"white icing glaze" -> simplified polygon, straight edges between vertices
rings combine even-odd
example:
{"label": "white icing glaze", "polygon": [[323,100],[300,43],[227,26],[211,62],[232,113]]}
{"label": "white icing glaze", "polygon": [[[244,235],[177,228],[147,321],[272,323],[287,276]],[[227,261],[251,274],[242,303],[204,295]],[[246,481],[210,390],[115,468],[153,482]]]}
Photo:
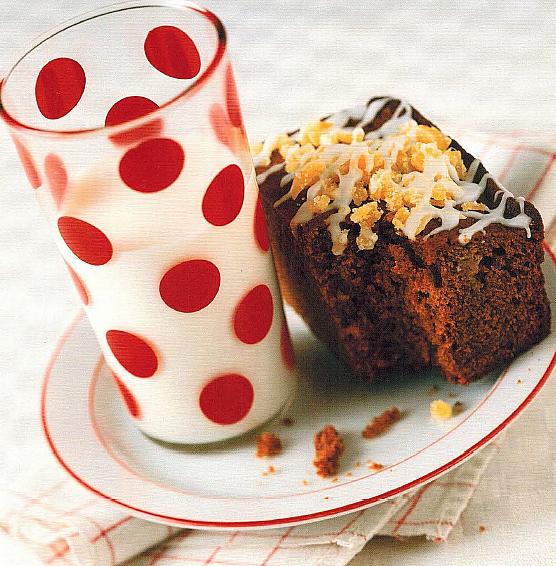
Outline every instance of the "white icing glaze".
{"label": "white icing glaze", "polygon": [[[338,212],[329,216],[326,221],[334,243],[338,243],[342,233],[340,224],[350,212],[350,204],[352,200],[352,192],[353,186],[362,176],[361,172],[357,166],[357,162],[362,152],[368,152],[368,146],[364,144],[353,144],[340,147],[336,145],[326,147],[322,153],[324,159],[331,159],[331,163],[327,166],[320,179],[325,179],[336,172],[339,177],[339,183],[335,197],[328,206],[326,211],[337,209]],[[306,201],[301,205],[291,222],[292,227],[302,224],[314,217],[314,213],[310,209],[310,203],[320,190],[322,181],[320,180],[308,189]],[[350,163],[348,172],[345,176],[336,171],[337,159],[346,156],[347,151],[350,155]],[[285,199],[289,198],[289,192],[274,205],[278,206]]]}
{"label": "white icing glaze", "polygon": [[466,217],[478,219],[476,222],[467,228],[461,229],[458,240],[461,244],[465,244],[469,242],[474,234],[484,230],[487,226],[493,223],[498,223],[505,226],[513,228],[522,228],[526,230],[527,237],[531,238],[530,226],[531,218],[525,214],[524,209],[525,201],[523,197],[519,197],[515,200],[519,203],[520,209],[520,213],[516,216],[512,218],[504,218],[507,199],[514,196],[508,191],[503,189],[496,193],[495,199],[501,194],[500,202],[495,208],[483,213],[471,211],[466,212]]}
{"label": "white icing glaze", "polygon": [[[531,218],[524,213],[524,200],[519,197],[520,213],[513,218],[504,218],[507,198],[514,196],[503,187],[497,194],[503,195],[495,208],[481,212],[474,210],[458,210],[457,206],[467,202],[475,202],[482,194],[491,175],[486,172],[478,182],[474,181],[481,161],[476,159],[470,164],[464,180],[460,179],[454,167],[444,155],[442,159],[425,159],[423,172],[410,172],[412,187],[422,195],[418,203],[410,209],[409,215],[401,230],[409,239],[414,239],[426,223],[435,218],[440,219],[440,225],[429,233],[425,239],[439,232],[456,228],[462,218],[471,218],[476,221],[470,226],[460,230],[458,241],[465,246],[475,234],[483,230],[490,224],[495,223],[514,228],[524,228],[529,238]],[[301,205],[291,222],[292,229],[310,220],[317,214],[311,210],[310,204],[322,188],[322,182],[332,175],[338,175],[339,183],[333,198],[326,208],[317,213],[336,211],[325,219],[332,239],[334,254],[341,254],[347,244],[347,231],[339,226],[351,212],[350,205],[353,199],[353,188],[363,175],[357,163],[361,155],[367,160],[374,149],[372,141],[391,136],[382,143],[387,146],[382,154],[387,168],[395,163],[399,151],[403,146],[403,139],[393,135],[405,124],[411,120],[412,108],[407,102],[401,101],[391,117],[381,127],[366,134],[365,141],[346,144],[321,145],[319,149],[321,159],[328,164],[318,181],[308,188],[306,200]],[[367,106],[359,106],[333,114],[326,120],[333,124],[331,132],[343,129],[348,131],[363,128],[373,121],[392,99],[387,97],[374,100]],[[442,207],[431,204],[433,186],[440,170],[448,185],[452,198],[446,198]],[[296,170],[301,170],[314,155],[313,151],[302,156]],[[282,176],[279,186],[284,187],[293,181],[295,172]],[[290,198],[297,198],[291,189],[275,203],[275,208]],[[349,167],[346,175],[339,173],[339,165],[345,162],[349,158]],[[280,169],[275,165],[265,172],[269,175]],[[350,121],[357,121],[355,128],[345,128]]]}
{"label": "white icing glaze", "polygon": [[274,134],[267,137],[263,144],[261,151],[252,157],[255,168],[265,166],[269,164],[272,152],[276,146],[276,142],[279,137],[279,134]]}
{"label": "white icing glaze", "polygon": [[[402,230],[409,239],[415,239],[417,231],[423,219],[429,219],[438,218],[441,222],[440,226],[429,233],[425,239],[441,231],[453,229],[458,225],[461,218],[468,216],[468,212],[460,211],[454,207],[463,203],[475,201],[483,191],[489,176],[485,174],[478,185],[468,179],[473,179],[474,173],[470,176],[468,171],[465,180],[461,181],[454,167],[448,162],[443,164],[446,172],[455,185],[455,199],[446,199],[443,207],[438,207],[431,204],[434,176],[438,170],[438,162],[433,163],[437,166],[429,169],[425,160],[425,167],[423,173],[412,173],[416,175],[423,193],[421,200],[411,211],[410,215]],[[477,164],[473,169],[476,173]]]}
{"label": "white icing glaze", "polygon": [[260,185],[265,182],[267,178],[273,174],[278,172],[282,170],[285,166],[285,162],[281,162],[271,166],[256,177],[257,183]]}
{"label": "white icing glaze", "polygon": [[[406,123],[411,119],[412,113],[411,107],[407,102],[402,100],[399,104],[391,118],[384,123],[380,128],[371,131],[366,134],[365,139],[377,139],[393,133],[398,130],[400,126]],[[389,98],[378,99],[369,105],[368,110],[361,121],[357,126],[364,127],[374,120],[378,113],[393,99]]]}
{"label": "white icing glaze", "polygon": [[[500,202],[494,209],[490,209],[484,212],[474,211],[460,211],[453,207],[466,202],[476,201],[485,189],[488,180],[493,176],[486,172],[478,183],[472,182],[475,176],[481,160],[475,159],[468,169],[465,180],[459,180],[455,172],[456,178],[452,177],[455,182],[460,186],[461,194],[454,200],[447,200],[443,208],[433,207],[428,200],[423,209],[428,209],[421,214],[421,218],[427,212],[432,213],[431,217],[441,219],[441,225],[429,233],[425,239],[441,231],[453,229],[458,225],[461,218],[471,218],[477,220],[467,228],[460,229],[458,240],[462,245],[467,244],[476,233],[483,231],[489,224],[496,223],[509,227],[526,229],[527,238],[531,238],[530,226],[531,218],[524,211],[524,198],[520,197],[516,199],[520,206],[520,213],[512,218],[505,218],[506,203],[508,198],[514,198],[512,193],[503,187],[495,194],[495,199],[502,195]],[[406,225],[403,231],[409,236]],[[420,203],[416,208],[420,207]]]}
{"label": "white icing glaze", "polygon": [[280,187],[282,188],[288,184],[292,181],[293,181],[294,175],[294,173],[288,173],[281,179],[280,183]]}

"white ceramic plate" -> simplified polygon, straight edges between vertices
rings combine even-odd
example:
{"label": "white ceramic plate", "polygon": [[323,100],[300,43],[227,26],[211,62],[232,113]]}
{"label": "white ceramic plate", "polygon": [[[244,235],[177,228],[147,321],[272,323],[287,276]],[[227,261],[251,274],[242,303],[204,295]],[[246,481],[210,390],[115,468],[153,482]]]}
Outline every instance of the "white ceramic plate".
{"label": "white ceramic plate", "polygon": [[[394,376],[385,382],[369,384],[354,380],[314,338],[301,320],[290,311],[288,317],[302,377],[298,398],[285,414],[295,420],[294,426],[282,425],[279,417],[262,428],[280,433],[285,452],[272,460],[255,458],[255,434],[207,448],[183,447],[156,442],[143,435],[129,419],[103,361],[88,321],[79,315],[60,342],[45,375],[42,408],[42,423],[51,449],[64,468],[84,486],[136,516],[172,525],[214,529],[275,527],[303,523],[367,507],[428,482],[456,466],[494,438],[528,405],[547,379],[556,359],[556,336],[554,328],[550,336],[502,370],[466,387],[447,384],[437,373]],[[326,423],[333,423],[345,439],[346,449],[337,481],[318,478],[312,468],[313,436]],[[373,417],[394,404],[406,414],[388,433],[371,441],[361,438],[362,427]],[[430,419],[429,404],[435,398],[463,402],[464,412],[446,422],[437,422]],[[549,298],[556,298],[556,259],[547,252],[545,268]],[[379,472],[369,469],[368,460],[385,465]],[[277,472],[265,474],[270,463]],[[439,389],[431,394],[433,384]]]}

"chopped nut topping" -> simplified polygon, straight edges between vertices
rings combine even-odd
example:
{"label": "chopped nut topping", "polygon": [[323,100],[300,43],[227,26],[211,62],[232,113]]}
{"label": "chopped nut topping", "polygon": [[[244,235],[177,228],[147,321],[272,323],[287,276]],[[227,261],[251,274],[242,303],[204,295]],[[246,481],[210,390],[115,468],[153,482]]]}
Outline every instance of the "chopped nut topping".
{"label": "chopped nut topping", "polygon": [[379,220],[382,215],[382,211],[380,211],[376,202],[371,202],[354,209],[351,214],[351,220],[356,223],[369,227],[373,226],[377,220]]}
{"label": "chopped nut topping", "polygon": [[271,161],[271,155],[275,150],[279,150],[284,159],[286,155],[287,148],[295,142],[287,134],[282,133],[277,135],[269,137],[264,143],[256,142],[250,144],[250,150],[256,167],[261,167],[270,165]]}
{"label": "chopped nut topping", "polygon": [[452,417],[453,413],[453,409],[452,405],[442,400],[436,400],[431,402],[430,407],[430,413],[433,418],[437,420],[446,420]]}
{"label": "chopped nut topping", "polygon": [[365,204],[353,210],[350,217],[353,222],[360,225],[360,234],[357,238],[357,243],[360,249],[373,249],[378,237],[372,230],[373,226],[382,217],[382,212],[378,207],[378,203],[374,201]]}
{"label": "chopped nut topping", "polygon": [[347,245],[348,241],[348,230],[344,229],[341,230],[338,238],[333,244],[332,249],[332,253],[335,255],[341,255],[344,251]]}
{"label": "chopped nut topping", "polygon": [[402,205],[396,212],[392,220],[392,223],[397,230],[401,229],[407,220],[410,214],[409,209]]}
{"label": "chopped nut topping", "polygon": [[[268,176],[284,169],[279,185],[287,191],[273,203],[276,208],[289,199],[298,200],[297,210],[289,222],[293,231],[317,215],[326,215],[323,219],[330,234],[333,255],[340,255],[349,247],[365,251],[374,249],[377,238],[391,230],[385,223],[392,223],[394,229],[411,241],[420,236],[424,241],[442,231],[459,230],[458,241],[462,246],[469,243],[472,237],[493,223],[524,229],[529,237],[531,219],[525,212],[525,199],[517,198],[521,212],[509,219],[504,216],[506,200],[514,195],[500,186],[502,197],[496,206],[485,210],[477,200],[484,191],[490,176],[484,171],[480,180],[476,179],[480,160],[474,159],[466,168],[460,151],[452,147],[452,140],[433,126],[417,123],[413,118],[415,111],[407,102],[384,97],[374,99],[364,108],[359,107],[332,115],[329,119],[313,121],[297,132],[270,137],[262,144],[253,144],[255,167],[274,165],[258,174],[259,181],[264,183]],[[374,200],[384,213],[374,228],[350,227],[348,218],[354,209]],[[397,107],[392,114],[377,125],[376,117],[395,101]],[[331,199],[325,207],[326,200],[314,198],[324,194]],[[469,225],[460,226],[461,219],[473,219]],[[356,238],[347,238],[350,229],[357,231]],[[432,220],[437,224],[428,229]]]}
{"label": "chopped nut topping", "polygon": [[253,155],[256,155],[261,153],[263,149],[264,144],[260,141],[256,141],[249,144],[250,153]]}
{"label": "chopped nut topping", "polygon": [[[339,226],[348,216],[359,225],[359,236],[355,239],[359,250],[373,250],[379,235],[372,226],[381,219],[385,211],[393,212],[394,216],[388,217],[396,229],[413,238],[424,230],[429,222],[448,206],[448,214],[452,212],[456,196],[461,194],[461,189],[457,182],[465,177],[466,170],[459,151],[450,148],[451,139],[434,127],[421,125],[412,120],[400,126],[397,132],[378,139],[365,140],[362,128],[337,128],[332,122],[324,120],[309,123],[287,144],[282,140],[274,141],[274,147],[281,141],[286,171],[294,176],[288,193],[279,203],[288,198],[296,199],[304,189],[308,189],[307,202],[302,204],[299,214],[305,219],[332,210],[338,211],[328,223],[332,238],[334,255],[341,255],[348,244],[347,231]],[[461,210],[482,210],[480,203],[463,203],[468,207]],[[294,216],[292,227],[298,222]],[[262,154],[266,150],[257,146]],[[373,212],[360,216],[367,210]]]}
{"label": "chopped nut topping", "polygon": [[312,212],[316,213],[320,213],[325,212],[331,200],[329,196],[325,195],[318,195],[310,202],[310,208]]}
{"label": "chopped nut topping", "polygon": [[462,203],[461,207],[463,211],[488,211],[488,207],[482,203],[481,203],[474,201],[472,202],[466,202]]}

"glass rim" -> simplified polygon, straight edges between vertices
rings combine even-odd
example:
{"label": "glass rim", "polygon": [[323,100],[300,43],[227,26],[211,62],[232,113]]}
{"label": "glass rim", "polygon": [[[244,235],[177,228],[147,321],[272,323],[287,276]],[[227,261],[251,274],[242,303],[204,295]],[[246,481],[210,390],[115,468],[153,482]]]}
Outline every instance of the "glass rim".
{"label": "glass rim", "polygon": [[[0,117],[9,127],[35,135],[53,137],[72,137],[104,133],[108,136],[114,135],[141,124],[148,117],[149,121],[156,117],[169,107],[181,101],[199,90],[213,74],[220,64],[226,50],[227,41],[225,28],[219,18],[211,11],[188,0],[129,0],[108,5],[83,13],[64,21],[35,38],[32,43],[9,69],[4,77],[0,77]],[[133,9],[153,8],[166,7],[182,10],[191,10],[206,18],[212,25],[217,33],[217,47],[210,63],[200,75],[190,84],[176,95],[163,103],[156,109],[144,115],[113,125],[108,126],[104,125],[91,128],[84,128],[72,130],[56,130],[32,126],[13,117],[6,108],[3,101],[6,83],[18,65],[34,50],[53,37],[71,28],[91,20],[111,14]]]}

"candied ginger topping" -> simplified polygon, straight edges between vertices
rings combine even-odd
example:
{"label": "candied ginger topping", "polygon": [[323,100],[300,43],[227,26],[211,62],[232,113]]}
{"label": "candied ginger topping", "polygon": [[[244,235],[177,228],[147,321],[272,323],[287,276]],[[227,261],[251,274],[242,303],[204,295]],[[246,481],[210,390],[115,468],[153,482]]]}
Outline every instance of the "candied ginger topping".
{"label": "candied ginger topping", "polygon": [[430,413],[432,417],[437,420],[446,420],[452,417],[453,413],[453,409],[452,405],[442,400],[433,400],[430,405]]}
{"label": "candied ginger topping", "polygon": [[280,133],[269,137],[264,142],[255,142],[249,145],[255,167],[262,167],[270,165],[271,161],[271,155],[275,150],[279,150],[280,154],[284,157],[289,146],[293,144],[292,138],[284,133]]}
{"label": "candied ginger topping", "polygon": [[[350,130],[335,127],[331,121],[311,122],[298,133],[298,142],[287,147],[284,158],[286,172],[293,175],[290,189],[279,203],[289,198],[295,199],[307,188],[307,198],[292,221],[292,226],[305,222],[315,215],[337,210],[326,219],[333,240],[333,253],[342,254],[348,242],[348,230],[339,227],[348,218],[360,227],[356,242],[360,250],[372,250],[379,238],[372,228],[388,211],[393,213],[391,221],[396,229],[413,238],[423,231],[438,209],[461,194],[461,189],[454,179],[463,179],[466,172],[460,152],[450,148],[451,140],[434,127],[419,125],[414,120],[409,120],[395,132],[379,139],[365,140],[362,128],[357,127]],[[454,211],[455,223],[459,222],[459,211]]]}
{"label": "candied ginger topping", "polygon": [[350,216],[351,220],[360,225],[360,233],[356,241],[356,242],[360,250],[368,250],[373,249],[378,237],[372,230],[373,226],[382,217],[382,211],[379,209],[376,201],[372,201],[353,209]]}
{"label": "candied ginger topping", "polygon": [[379,239],[374,227],[380,219],[388,220],[396,231],[413,240],[424,231],[434,218],[441,223],[424,237],[457,227],[462,218],[472,218],[478,220],[460,233],[459,243],[466,244],[474,234],[493,222],[524,228],[529,236],[530,218],[524,213],[523,202],[518,199],[522,212],[512,219],[503,218],[505,203],[510,193],[504,189],[500,204],[493,211],[478,200],[490,175],[484,175],[479,183],[472,182],[479,163],[474,162],[467,171],[459,151],[451,147],[452,140],[435,127],[417,124],[412,118],[409,105],[401,103],[405,110],[403,114],[399,111],[377,131],[365,133],[362,126],[369,122],[362,119],[359,125],[350,128],[339,125],[333,118],[309,123],[297,133],[287,137],[275,136],[256,148],[255,162],[269,165],[271,152],[278,149],[284,161],[274,167],[283,167],[287,174],[282,178],[281,187],[291,183],[288,191],[274,205],[278,206],[289,199],[296,200],[306,190],[306,198],[291,221],[292,230],[318,215],[327,213],[325,220],[332,239],[332,253],[340,256],[348,246],[349,220],[358,226],[356,244],[359,250],[372,250]]}

